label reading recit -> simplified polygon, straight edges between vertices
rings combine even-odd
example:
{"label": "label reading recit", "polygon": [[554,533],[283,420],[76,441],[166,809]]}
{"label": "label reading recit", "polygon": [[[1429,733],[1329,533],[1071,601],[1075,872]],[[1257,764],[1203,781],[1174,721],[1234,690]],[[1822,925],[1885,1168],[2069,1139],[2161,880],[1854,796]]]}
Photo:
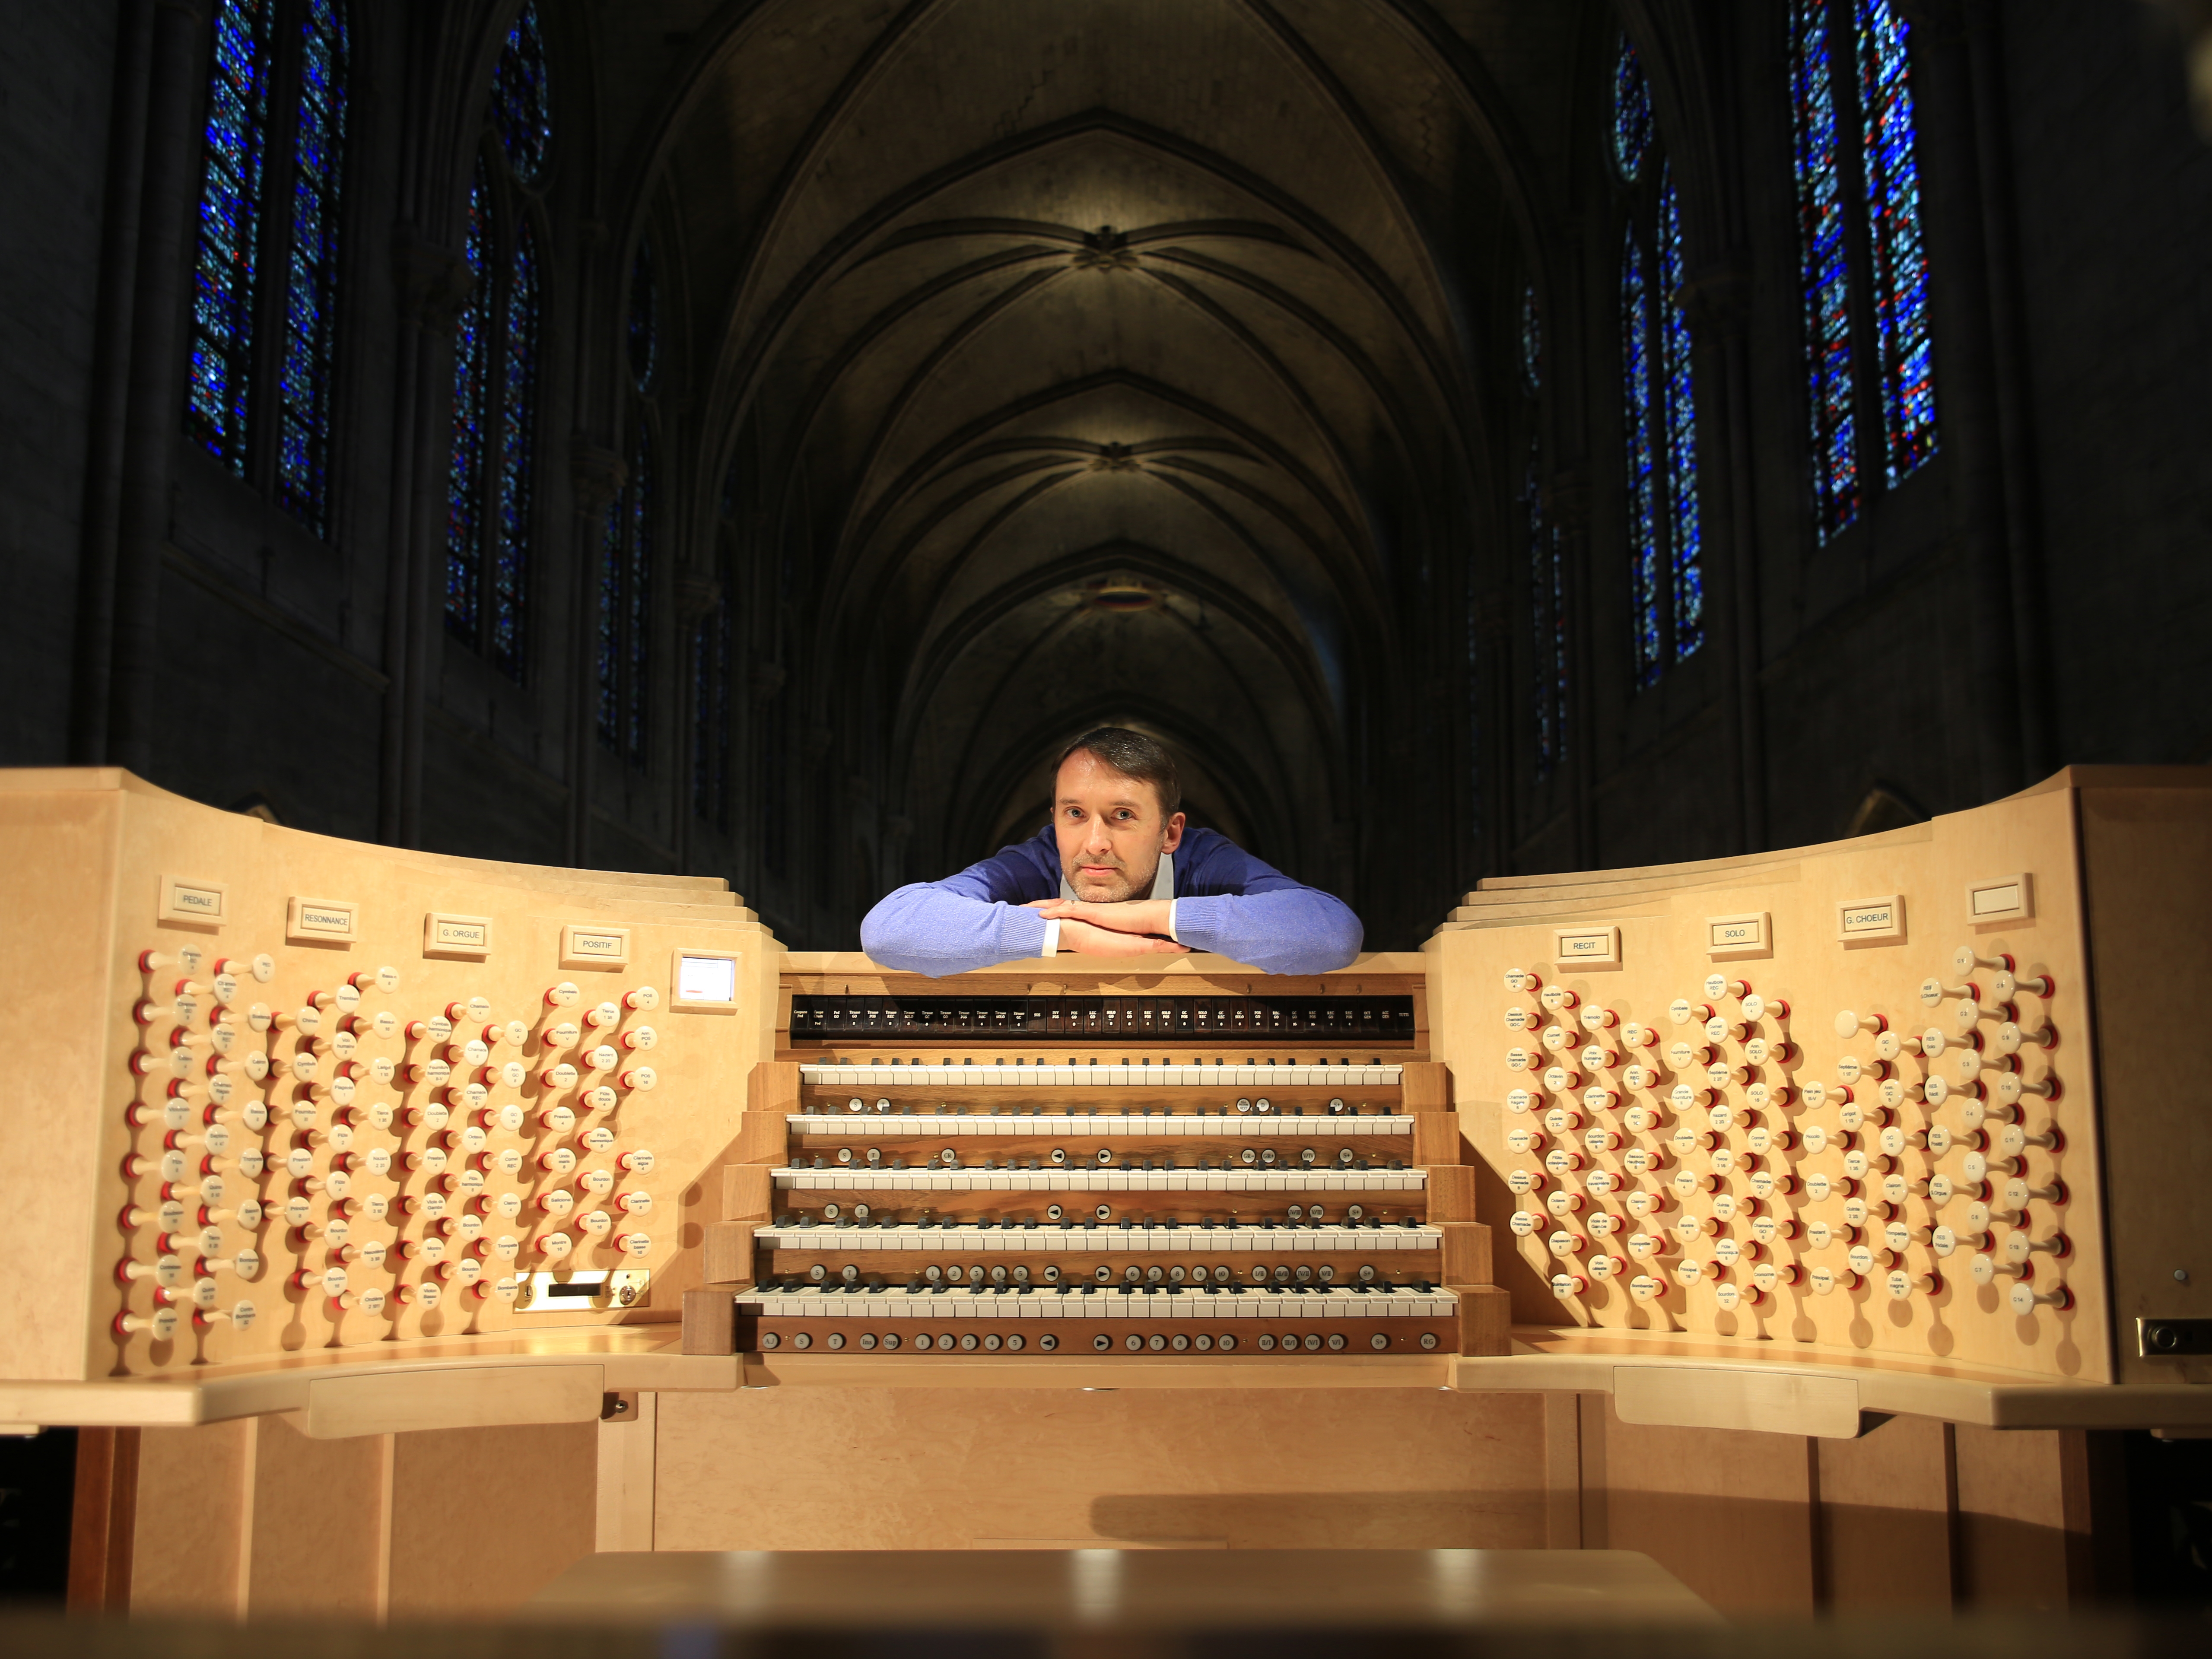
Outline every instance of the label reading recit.
{"label": "label reading recit", "polygon": [[1554,928],[1553,961],[1561,964],[1617,965],[1620,960],[1620,930],[1613,925]]}

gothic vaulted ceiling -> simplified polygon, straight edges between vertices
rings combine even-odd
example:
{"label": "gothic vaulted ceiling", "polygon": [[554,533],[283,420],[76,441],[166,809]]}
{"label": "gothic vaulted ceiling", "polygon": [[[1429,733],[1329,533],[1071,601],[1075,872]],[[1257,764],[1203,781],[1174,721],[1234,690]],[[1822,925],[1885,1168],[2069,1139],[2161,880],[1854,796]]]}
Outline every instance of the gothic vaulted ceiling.
{"label": "gothic vaulted ceiling", "polygon": [[1522,258],[1522,204],[1547,191],[1583,7],[1565,3],[1421,4],[1387,0],[773,0],[763,4],[659,6],[667,49],[655,59],[649,30],[626,31],[604,94],[635,140],[627,164],[644,225],[673,253],[703,478],[735,466],[750,536],[781,561],[763,597],[783,606],[786,702],[843,790],[913,825],[912,874],[933,875],[1041,822],[1049,747],[1103,720],[1151,728],[1183,756],[1194,811],[1311,879],[1345,879],[1370,805],[1416,787],[1398,774],[1436,690],[1410,671],[1441,635],[1465,640],[1464,579],[1443,574],[1495,516],[1478,307]]}

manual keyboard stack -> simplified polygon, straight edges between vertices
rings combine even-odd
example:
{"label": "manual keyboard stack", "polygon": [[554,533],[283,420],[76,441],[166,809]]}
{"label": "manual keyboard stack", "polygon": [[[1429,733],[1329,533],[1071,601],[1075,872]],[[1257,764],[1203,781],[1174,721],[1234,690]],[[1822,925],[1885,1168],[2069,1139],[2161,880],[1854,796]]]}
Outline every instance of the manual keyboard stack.
{"label": "manual keyboard stack", "polygon": [[[1068,1053],[1043,1024],[1114,1024],[1145,1044],[1149,1028],[1265,1021],[1260,998],[963,998],[948,981],[927,999],[794,997],[781,1059],[755,1067],[736,1162],[725,1171],[725,1220],[707,1229],[708,1291],[693,1293],[686,1339],[788,1360],[801,1356],[1395,1356],[1501,1352],[1506,1321],[1442,1066],[1419,1057],[1411,998],[1273,998],[1300,1030],[1268,1056],[1162,1053],[1156,1039],[1143,1054]],[[861,1037],[830,1035],[823,1003],[842,1003],[836,1024]],[[1023,1045],[1018,1054],[975,1054],[985,1042]],[[1364,1030],[1369,1053],[1351,1053],[1348,1039]]]}

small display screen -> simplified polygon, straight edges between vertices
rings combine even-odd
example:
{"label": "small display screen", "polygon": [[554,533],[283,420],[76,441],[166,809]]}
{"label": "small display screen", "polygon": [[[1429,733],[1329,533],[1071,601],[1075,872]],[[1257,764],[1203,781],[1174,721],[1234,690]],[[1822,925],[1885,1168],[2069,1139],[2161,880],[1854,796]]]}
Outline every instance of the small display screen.
{"label": "small display screen", "polygon": [[679,957],[677,997],[680,1002],[733,1004],[736,999],[736,961],[732,957],[685,955]]}

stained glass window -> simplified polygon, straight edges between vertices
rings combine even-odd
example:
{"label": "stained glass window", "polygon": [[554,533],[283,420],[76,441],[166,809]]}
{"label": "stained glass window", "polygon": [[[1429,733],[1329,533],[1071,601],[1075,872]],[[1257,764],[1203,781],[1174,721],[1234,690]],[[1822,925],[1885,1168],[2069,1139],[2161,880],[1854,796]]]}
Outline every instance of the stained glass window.
{"label": "stained glass window", "polygon": [[1703,641],[1702,540],[1692,337],[1683,299],[1686,276],[1678,194],[1670,174],[1663,178],[1657,222],[1658,267],[1663,305],[1662,363],[1667,459],[1671,655],[1675,662],[1686,659]]}
{"label": "stained glass window", "polygon": [[1624,246],[1621,285],[1625,428],[1626,438],[1627,518],[1634,659],[1638,684],[1653,684],[1664,666],[1660,578],[1659,445],[1652,392],[1652,324],[1647,255],[1634,226],[1630,227]]}
{"label": "stained glass window", "polygon": [[1530,687],[1537,777],[1548,776],[1563,756],[1564,684],[1561,670],[1564,642],[1556,542],[1547,531],[1543,508],[1540,444],[1533,429],[1526,451],[1522,504],[1528,548],[1533,675]]}
{"label": "stained glass window", "polygon": [[543,174],[552,137],[551,106],[545,46],[534,0],[527,0],[513,24],[495,67],[492,112],[495,128],[514,177],[525,185],[537,183]]}
{"label": "stained glass window", "polygon": [[207,111],[195,262],[187,424],[195,441],[237,474],[245,472],[251,404],[264,173],[269,132],[273,0],[218,0],[214,15],[214,49]]}
{"label": "stained glass window", "polygon": [[1857,521],[1860,502],[1852,337],[1851,284],[1834,70],[1831,52],[1828,0],[1795,0],[1791,21],[1790,64],[1802,303],[1807,348],[1809,434],[1816,531],[1822,542]]}
{"label": "stained glass window", "polygon": [[[1881,432],[1883,484],[1894,487],[1933,456],[1938,447],[1928,260],[1923,231],[1906,24],[1893,0],[1792,0],[1789,43],[1814,525],[1822,542],[1856,523],[1866,501],[1859,434]],[[1875,366],[1872,376],[1857,373],[1863,352]]]}
{"label": "stained glass window", "polygon": [[1907,46],[1909,27],[1892,0],[1855,0],[1862,155],[1872,260],[1873,307],[1888,483],[1893,486],[1936,454],[1936,436],[1929,266],[1922,231],[1915,118]]}
{"label": "stained glass window", "polygon": [[526,600],[531,532],[540,327],[539,268],[535,232],[526,218],[515,228],[504,307],[497,552],[490,579],[489,654],[502,672],[519,680],[522,676],[522,626]]}
{"label": "stained glass window", "polygon": [[518,683],[525,678],[534,535],[540,362],[543,349],[544,270],[533,185],[541,181],[551,128],[543,45],[532,3],[516,19],[495,67],[489,100],[489,125],[498,141],[479,151],[464,249],[473,283],[456,324],[454,427],[449,478],[447,621],[449,632]]}
{"label": "stained glass window", "polygon": [[649,424],[641,413],[624,483],[611,507],[602,550],[597,649],[599,695],[598,726],[602,744],[642,769],[648,754],[653,563],[655,531],[655,459]]}
{"label": "stained glass window", "polygon": [[[1649,94],[1625,40],[1615,77],[1613,135],[1626,211],[1620,296],[1626,525],[1633,668],[1638,687],[1654,685],[1669,666],[1691,656],[1703,643],[1702,523],[1692,337],[1686,307],[1688,269],[1679,191],[1650,118]],[[1636,167],[1627,166],[1622,134],[1637,133]],[[1621,112],[1630,105],[1642,112],[1632,122]],[[1623,89],[1632,78],[1637,90],[1633,99]]]}
{"label": "stained glass window", "polygon": [[1641,176],[1653,141],[1655,124],[1648,82],[1636,49],[1625,34],[1620,39],[1613,81],[1612,142],[1614,161],[1623,179],[1632,183]]}
{"label": "stained glass window", "polygon": [[300,53],[281,357],[276,383],[276,493],[281,506],[319,536],[328,534],[328,478],[337,301],[341,185],[346,136],[348,42],[343,11],[336,0],[304,0],[300,10]]}
{"label": "stained glass window", "polygon": [[658,310],[654,273],[649,242],[641,241],[634,263],[630,288],[628,337],[629,361],[635,388],[641,393],[651,390],[658,351]]}
{"label": "stained glass window", "polygon": [[648,675],[650,667],[652,553],[653,537],[654,462],[649,427],[641,422],[633,456],[629,489],[630,522],[628,568],[625,579],[624,731],[626,750],[632,763],[642,767],[647,758]]}
{"label": "stained glass window", "polygon": [[483,482],[493,322],[488,252],[489,185],[480,162],[471,193],[463,251],[473,283],[458,313],[455,324],[452,428],[447,489],[446,617],[448,631],[473,644],[481,635],[483,536]]}
{"label": "stained glass window", "polygon": [[603,746],[619,751],[623,733],[623,688],[622,684],[623,598],[625,575],[624,529],[628,520],[627,501],[620,493],[610,505],[602,539],[596,654],[598,685],[598,733]]}
{"label": "stained glass window", "polygon": [[1540,319],[1533,283],[1524,285],[1520,329],[1520,347],[1522,368],[1527,386],[1532,392],[1540,390],[1542,383],[1542,345]]}
{"label": "stained glass window", "polygon": [[185,426],[190,438],[236,476],[271,494],[282,507],[318,536],[329,536],[331,452],[333,429],[349,103],[349,40],[343,0],[216,0],[194,252]]}

